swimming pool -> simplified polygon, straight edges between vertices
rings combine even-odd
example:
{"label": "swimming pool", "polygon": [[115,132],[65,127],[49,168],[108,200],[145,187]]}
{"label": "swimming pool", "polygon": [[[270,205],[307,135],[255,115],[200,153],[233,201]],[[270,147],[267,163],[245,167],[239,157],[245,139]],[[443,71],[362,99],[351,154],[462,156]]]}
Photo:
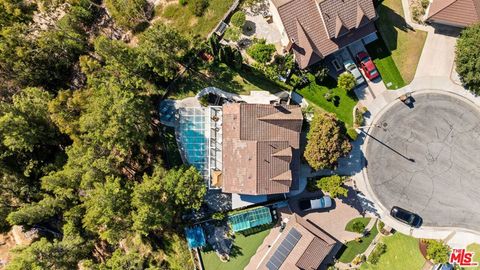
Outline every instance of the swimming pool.
{"label": "swimming pool", "polygon": [[185,157],[188,162],[199,170],[206,179],[209,175],[208,170],[208,138],[206,134],[208,122],[207,109],[203,108],[181,108],[178,110],[179,116],[178,129],[179,137],[179,141]]}

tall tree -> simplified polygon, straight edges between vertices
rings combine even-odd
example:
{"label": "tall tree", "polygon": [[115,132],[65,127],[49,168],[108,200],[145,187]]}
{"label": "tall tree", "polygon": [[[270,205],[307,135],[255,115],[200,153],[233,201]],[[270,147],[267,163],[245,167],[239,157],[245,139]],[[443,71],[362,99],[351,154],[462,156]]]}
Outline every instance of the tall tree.
{"label": "tall tree", "polygon": [[153,25],[143,33],[140,37],[138,48],[142,58],[141,62],[145,64],[153,70],[158,75],[166,80],[171,79],[175,76],[177,71],[179,68],[179,64],[190,48],[190,41],[175,30],[163,24],[158,23]]}
{"label": "tall tree", "polygon": [[105,183],[96,183],[94,189],[88,192],[84,200],[84,204],[86,211],[83,219],[83,223],[86,229],[99,235],[101,239],[105,240],[112,244],[117,244],[119,240],[126,236],[131,225],[130,210],[130,191],[124,188],[124,184],[119,177],[106,176]]}
{"label": "tall tree", "polygon": [[202,176],[194,166],[187,167],[183,166],[176,169],[172,169],[168,171],[164,178],[164,183],[169,199],[174,206],[181,210],[184,209],[193,209],[198,210],[200,207],[206,194],[206,187],[205,182]]}
{"label": "tall tree", "polygon": [[143,235],[147,235],[151,232],[161,230],[168,226],[172,226],[174,208],[167,204],[167,195],[163,183],[163,179],[165,172],[162,167],[157,167],[151,176],[147,175],[143,176],[143,181],[135,186],[132,195],[132,206],[134,210],[132,213],[133,229]]}
{"label": "tall tree", "polygon": [[334,114],[328,113],[322,113],[316,112],[310,125],[310,129],[307,135],[307,145],[304,154],[304,156],[311,167],[316,170],[327,168],[332,168],[336,165],[339,158],[347,154],[351,150],[351,146],[342,127],[342,123],[337,120]]}
{"label": "tall tree", "polygon": [[133,29],[141,23],[147,23],[151,16],[151,9],[147,0],[106,0],[105,4],[109,12],[115,21],[118,25],[129,29]]}

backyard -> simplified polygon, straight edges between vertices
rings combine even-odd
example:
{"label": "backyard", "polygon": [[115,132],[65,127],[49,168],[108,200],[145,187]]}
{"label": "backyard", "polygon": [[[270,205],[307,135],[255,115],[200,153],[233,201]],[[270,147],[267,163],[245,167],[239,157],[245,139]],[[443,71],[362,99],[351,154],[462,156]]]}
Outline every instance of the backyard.
{"label": "backyard", "polygon": [[397,232],[394,235],[383,238],[382,242],[386,244],[386,251],[380,258],[378,263],[374,265],[367,263],[362,264],[360,270],[381,270],[385,269],[394,270],[417,269],[421,269],[425,262],[425,260],[421,254],[419,248],[418,239],[408,236],[402,234]]}
{"label": "backyard", "polygon": [[[358,101],[353,91],[349,92],[341,88],[336,88],[336,82],[328,76],[323,83],[325,85],[319,85],[315,80],[311,81],[308,85],[296,91],[315,106],[319,107],[326,111],[335,113],[338,119],[345,123],[345,127],[349,130],[350,135],[353,129],[353,109]],[[327,100],[324,95],[330,91],[331,90],[334,97],[331,102]]]}
{"label": "backyard", "polygon": [[[412,29],[405,21],[401,0],[383,0],[378,9],[379,17],[376,24],[381,36],[384,40],[387,47],[391,51],[391,56],[406,84],[410,83],[413,80],[422,50],[427,36],[427,32]],[[388,64],[389,60],[385,60],[386,63],[381,63],[379,69],[383,78],[383,73],[394,73],[395,71],[391,68],[392,64]],[[388,72],[384,71],[390,69]]]}
{"label": "backyard", "polygon": [[[346,243],[342,253],[340,250],[341,254],[338,259],[341,262],[346,263],[350,263],[357,255],[362,253],[366,250],[378,233],[377,227],[375,224],[370,231],[368,235],[361,238],[361,241],[353,240]],[[347,226],[348,228],[348,223]],[[384,268],[387,269],[389,268]]]}
{"label": "backyard", "polygon": [[280,82],[274,82],[267,78],[260,72],[255,69],[248,66],[244,65],[240,71],[233,70],[233,69],[222,63],[217,66],[212,66],[209,71],[204,70],[200,71],[190,70],[184,74],[181,80],[176,84],[175,89],[170,97],[174,99],[181,99],[189,96],[193,96],[202,89],[208,87],[213,86],[232,93],[247,95],[252,91],[268,91],[272,93],[276,93],[282,90],[290,90],[290,86]]}
{"label": "backyard", "polygon": [[155,16],[154,21],[159,21],[172,26],[182,33],[194,35],[198,35],[205,38],[218,24],[235,0],[209,0],[208,6],[202,16],[198,17],[194,15],[189,5],[194,3],[194,1],[186,1],[186,5],[182,5],[177,1],[167,1],[159,5],[155,9]]}
{"label": "backyard", "polygon": [[263,243],[264,239],[269,233],[271,229],[267,229],[251,235],[245,236],[240,233],[235,234],[235,238],[230,256],[230,261],[226,262],[222,262],[219,258],[214,251],[201,252],[202,259],[205,270],[231,270],[244,269],[249,262],[251,258],[255,253],[259,246]]}

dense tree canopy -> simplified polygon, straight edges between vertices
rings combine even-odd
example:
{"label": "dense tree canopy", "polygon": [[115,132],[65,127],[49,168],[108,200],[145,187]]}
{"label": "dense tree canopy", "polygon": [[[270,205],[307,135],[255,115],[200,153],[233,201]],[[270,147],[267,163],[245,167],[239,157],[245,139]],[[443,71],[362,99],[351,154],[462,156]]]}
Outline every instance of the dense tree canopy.
{"label": "dense tree canopy", "polygon": [[468,89],[478,95],[480,94],[480,23],[464,29],[457,41],[456,50],[456,57],[455,61],[456,65],[456,70],[460,76],[462,81]]}
{"label": "dense tree canopy", "polygon": [[[179,234],[182,215],[201,206],[207,187],[199,172],[193,167],[164,168],[161,160],[162,144],[155,103],[181,67],[191,49],[190,39],[162,24],[155,24],[138,36],[138,44],[130,44],[102,35],[105,10],[99,3],[88,0],[51,0],[36,1],[0,0],[0,122],[0,232],[8,231],[12,225],[22,225],[26,228],[37,228],[43,237],[16,251],[15,259],[8,264],[8,269],[76,269],[80,265],[85,269],[193,269],[192,261],[184,240]],[[110,0],[105,3],[116,24],[131,29],[148,20],[151,11],[146,1],[129,1]]]}
{"label": "dense tree canopy", "polygon": [[308,142],[304,154],[304,156],[311,167],[316,170],[327,168],[333,168],[336,164],[339,158],[345,155],[350,151],[351,147],[340,122],[336,118],[334,114],[328,113],[322,113],[316,112],[310,125],[310,130],[308,131],[307,138]]}

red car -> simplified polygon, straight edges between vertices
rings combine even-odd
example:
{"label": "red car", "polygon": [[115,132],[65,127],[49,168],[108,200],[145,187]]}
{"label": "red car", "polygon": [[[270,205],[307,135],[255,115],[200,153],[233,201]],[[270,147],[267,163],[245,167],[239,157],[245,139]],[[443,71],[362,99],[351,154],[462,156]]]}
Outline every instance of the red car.
{"label": "red car", "polygon": [[373,62],[369,56],[368,55],[368,54],[362,51],[357,54],[357,60],[358,58],[360,68],[362,69],[365,75],[369,80],[373,80],[379,76],[379,74]]}

